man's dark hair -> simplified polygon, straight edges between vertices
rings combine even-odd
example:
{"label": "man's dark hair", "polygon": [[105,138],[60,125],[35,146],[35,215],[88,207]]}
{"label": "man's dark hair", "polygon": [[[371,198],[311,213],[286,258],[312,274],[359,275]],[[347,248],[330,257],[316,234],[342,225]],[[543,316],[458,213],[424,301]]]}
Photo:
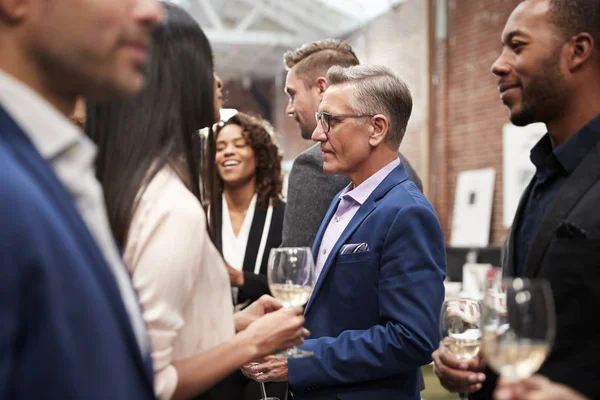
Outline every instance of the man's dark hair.
{"label": "man's dark hair", "polygon": [[584,32],[588,33],[593,37],[596,46],[600,46],[600,0],[549,0],[550,6],[551,19],[561,32],[565,40],[579,33]]}

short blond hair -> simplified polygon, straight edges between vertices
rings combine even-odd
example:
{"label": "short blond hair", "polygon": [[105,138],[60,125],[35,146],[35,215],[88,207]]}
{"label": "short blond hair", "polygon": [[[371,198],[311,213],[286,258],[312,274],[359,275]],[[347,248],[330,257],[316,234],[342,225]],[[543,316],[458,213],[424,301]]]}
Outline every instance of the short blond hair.
{"label": "short blond hair", "polygon": [[324,76],[332,66],[338,66],[347,67],[359,65],[359,61],[354,51],[348,42],[342,40],[332,39],[327,39],[318,41],[307,43],[296,49],[288,51],[284,54],[284,63],[287,71],[295,67],[295,74],[304,81],[305,85],[310,86],[319,76]]}
{"label": "short blond hair", "polygon": [[380,66],[354,66],[346,68],[335,66],[328,69],[327,80],[330,86],[349,84],[353,87],[353,95],[349,104],[355,113],[367,115],[383,114],[389,119],[390,123],[389,131],[385,142],[392,148],[397,150],[402,142],[412,110],[412,96],[407,83],[394,72],[388,68]]}

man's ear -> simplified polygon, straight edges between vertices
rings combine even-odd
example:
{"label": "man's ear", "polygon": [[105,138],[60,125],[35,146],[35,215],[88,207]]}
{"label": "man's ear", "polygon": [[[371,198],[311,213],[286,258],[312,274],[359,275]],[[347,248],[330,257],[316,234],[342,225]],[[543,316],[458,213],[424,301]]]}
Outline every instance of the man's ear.
{"label": "man's ear", "polygon": [[595,42],[592,36],[588,33],[582,32],[572,37],[569,42],[570,45],[568,59],[568,67],[569,71],[574,72],[578,70],[590,59],[595,46]]}
{"label": "man's ear", "polygon": [[323,96],[323,93],[327,90],[328,86],[329,86],[327,81],[326,78],[321,76],[316,79],[315,84],[319,92],[320,96]]}
{"label": "man's ear", "polygon": [[15,23],[20,21],[25,18],[30,9],[31,4],[31,0],[0,0],[0,20],[5,20],[11,23]]}
{"label": "man's ear", "polygon": [[378,114],[370,119],[369,126],[370,131],[369,134],[369,146],[376,147],[385,141],[389,132],[389,121],[387,117],[380,114]]}

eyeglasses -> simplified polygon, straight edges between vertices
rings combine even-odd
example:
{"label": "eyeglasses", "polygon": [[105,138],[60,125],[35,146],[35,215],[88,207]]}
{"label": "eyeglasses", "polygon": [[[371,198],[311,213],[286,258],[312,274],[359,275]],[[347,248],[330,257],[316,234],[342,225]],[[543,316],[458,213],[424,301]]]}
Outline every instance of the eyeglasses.
{"label": "eyeglasses", "polygon": [[375,115],[357,114],[332,114],[324,112],[321,113],[317,112],[315,114],[317,122],[322,124],[323,130],[325,134],[329,133],[331,126],[331,121],[336,120],[340,120],[346,118],[355,118],[372,117]]}

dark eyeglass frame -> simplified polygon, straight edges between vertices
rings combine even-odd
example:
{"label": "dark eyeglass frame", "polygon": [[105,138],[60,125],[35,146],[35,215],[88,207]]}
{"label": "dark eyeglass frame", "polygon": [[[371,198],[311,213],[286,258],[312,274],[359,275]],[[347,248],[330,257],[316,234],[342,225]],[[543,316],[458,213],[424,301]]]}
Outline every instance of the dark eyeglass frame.
{"label": "dark eyeglass frame", "polygon": [[325,112],[320,113],[316,111],[315,115],[317,123],[321,123],[323,130],[325,134],[329,133],[331,128],[331,121],[337,120],[341,120],[345,118],[370,118],[375,116],[375,114],[369,115],[371,114],[332,114]]}

